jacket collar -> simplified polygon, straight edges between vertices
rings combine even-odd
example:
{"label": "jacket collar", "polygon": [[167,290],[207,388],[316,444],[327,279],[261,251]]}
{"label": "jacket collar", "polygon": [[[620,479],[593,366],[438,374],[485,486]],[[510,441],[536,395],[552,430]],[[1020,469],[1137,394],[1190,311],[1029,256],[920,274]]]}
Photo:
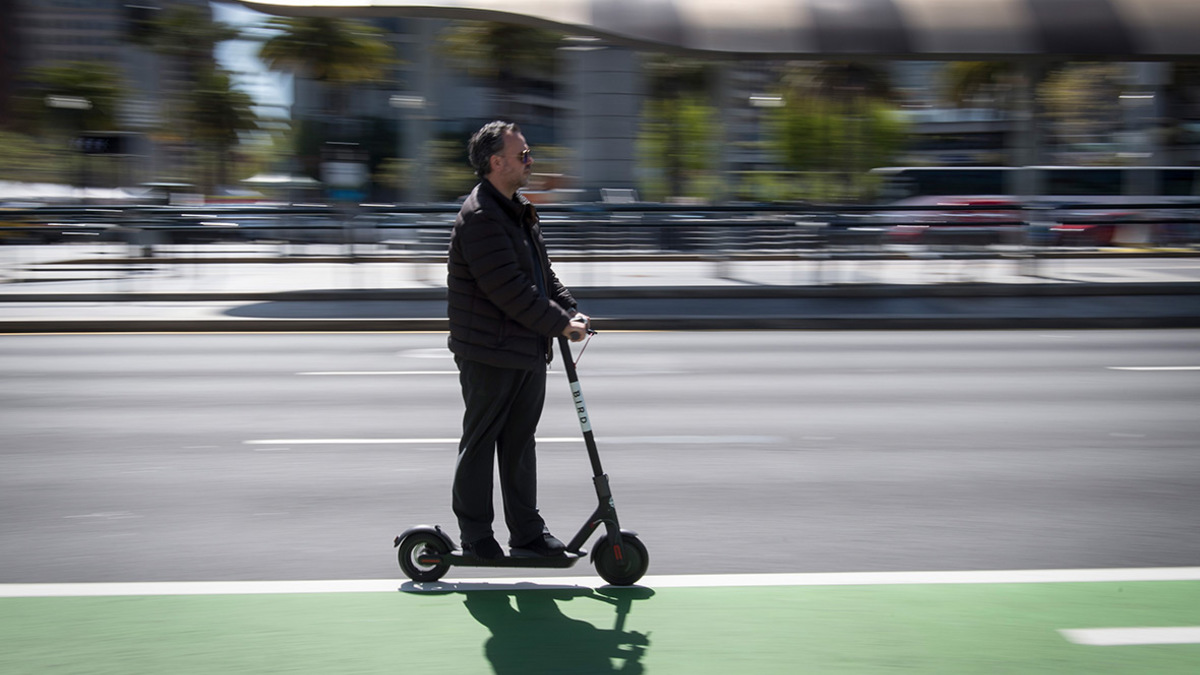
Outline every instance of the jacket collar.
{"label": "jacket collar", "polygon": [[523,195],[518,192],[514,199],[502,194],[487,178],[480,181],[480,191],[496,202],[515,222],[525,225],[529,219],[533,224],[537,222],[536,212],[532,203]]}

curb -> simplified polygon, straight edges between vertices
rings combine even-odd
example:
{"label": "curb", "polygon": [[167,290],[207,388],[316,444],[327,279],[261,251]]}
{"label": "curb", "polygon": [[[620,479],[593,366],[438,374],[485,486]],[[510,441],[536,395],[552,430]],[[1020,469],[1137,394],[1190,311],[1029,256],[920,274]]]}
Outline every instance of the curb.
{"label": "curb", "polygon": [[[808,298],[995,297],[1076,297],[1174,295],[1200,295],[1200,282],[1068,283],[1064,282],[1015,284],[967,282],[924,285],[910,284],[841,284],[794,286],[725,286],[573,287],[570,292],[578,299],[797,299]],[[0,302],[27,303],[226,302],[431,301],[445,301],[447,291],[445,287],[400,289],[348,289],[232,292],[28,293],[0,293]]]}
{"label": "curb", "polygon": [[[1079,284],[1053,283],[1009,284],[964,283],[923,286],[888,285],[661,287],[585,287],[571,291],[579,300],[592,302],[594,322],[598,330],[975,330],[1200,328],[1200,282]],[[0,295],[0,305],[17,318],[0,320],[0,334],[50,333],[433,332],[446,332],[445,288],[365,289],[232,293],[26,294]],[[129,306],[155,302],[227,304],[222,310],[178,318],[157,318],[153,310]],[[21,318],[20,303],[64,304],[48,318]]]}
{"label": "curb", "polygon": [[[784,316],[773,317],[683,316],[663,318],[614,317],[593,319],[597,331],[760,331],[781,330],[844,331],[882,330],[901,331],[940,330],[1028,330],[1177,329],[1200,328],[1200,316],[1074,317],[1033,317],[1023,316],[967,317],[911,315],[907,316],[828,316],[818,317]],[[437,318],[396,318],[392,319],[187,319],[165,320],[120,319],[116,320],[90,319],[0,320],[0,334],[101,333],[263,333],[448,332],[448,320]]]}

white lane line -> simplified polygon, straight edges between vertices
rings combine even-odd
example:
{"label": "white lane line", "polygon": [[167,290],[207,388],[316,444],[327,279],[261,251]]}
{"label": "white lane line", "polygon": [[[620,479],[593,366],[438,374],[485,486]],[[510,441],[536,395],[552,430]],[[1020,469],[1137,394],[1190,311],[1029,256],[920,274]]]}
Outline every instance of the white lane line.
{"label": "white lane line", "polygon": [[401,584],[395,580],[328,580],[324,581],[229,581],[101,583],[37,584],[0,584],[0,598],[33,597],[92,597],[125,596],[202,595],[291,594],[373,592],[395,592]]}
{"label": "white lane line", "polygon": [[786,438],[770,436],[737,435],[729,436],[671,435],[673,436],[640,436],[618,437],[611,438],[603,437],[597,440],[602,444],[643,444],[702,445],[774,445],[786,442]]}
{"label": "white lane line", "polygon": [[1145,627],[1070,629],[1062,629],[1058,631],[1071,643],[1093,646],[1121,646],[1183,644],[1200,644],[1200,626],[1185,626],[1183,627]]}
{"label": "white lane line", "polygon": [[1122,371],[1137,371],[1150,372],[1173,371],[1195,371],[1200,370],[1200,366],[1127,366],[1123,367],[1108,367],[1108,369]]}
{"label": "white lane line", "polygon": [[434,348],[419,348],[403,350],[396,353],[396,356],[401,357],[425,359],[440,359],[449,360],[455,357],[446,346]]}
{"label": "white lane line", "polygon": [[1121,568],[967,571],[910,571],[888,572],[744,574],[702,575],[684,575],[646,578],[655,583],[655,587],[785,586],[892,585],[932,584],[974,584],[1165,581],[1200,581],[1200,567],[1178,567],[1174,568]]}
{"label": "white lane line", "polygon": [[[773,445],[784,443],[786,439],[780,437],[764,436],[632,436],[600,439],[600,443],[604,445]],[[378,445],[399,444],[403,445],[424,444],[459,444],[460,438],[294,438],[290,439],[259,439],[243,441],[248,445]],[[583,443],[582,435],[575,437],[539,437],[535,440],[540,444]]]}
{"label": "white lane line", "polygon": [[438,370],[422,371],[323,371],[301,372],[295,373],[300,376],[414,376],[437,375],[458,375],[457,371]]}
{"label": "white lane line", "polygon": [[[248,445],[379,445],[398,444],[402,445],[421,444],[458,444],[461,439],[457,438],[297,438],[295,439],[261,439],[243,441]],[[537,438],[537,443],[563,443],[584,442],[582,437],[553,437],[549,438]]]}
{"label": "white lane line", "polygon": [[[455,580],[418,584],[401,579],[276,581],[225,581],[29,584],[0,584],[0,598],[153,595],[295,594],[308,593],[391,592],[399,590],[438,592],[474,590],[532,590],[577,587],[596,588],[604,585],[598,577],[543,577],[492,578]],[[840,586],[941,584],[1000,584],[1165,581],[1200,581],[1200,567],[1172,568],[1078,569],[837,573],[682,575],[646,576],[637,585],[654,589],[669,588]]]}
{"label": "white lane line", "polygon": [[[411,370],[409,371],[314,371],[296,372],[297,376],[421,376],[458,375],[458,370]],[[610,371],[588,372],[587,377],[593,377],[597,376],[608,377],[656,376],[681,374],[685,371],[665,370],[640,370],[638,371]]]}

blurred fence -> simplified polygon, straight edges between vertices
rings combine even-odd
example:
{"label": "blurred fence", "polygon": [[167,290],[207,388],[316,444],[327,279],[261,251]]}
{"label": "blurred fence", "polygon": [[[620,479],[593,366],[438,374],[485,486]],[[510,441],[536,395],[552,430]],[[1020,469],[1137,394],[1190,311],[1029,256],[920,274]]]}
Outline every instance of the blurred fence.
{"label": "blurred fence", "polygon": [[[1171,204],[1059,204],[1055,205],[979,204],[896,206],[735,205],[698,207],[652,204],[547,205],[539,208],[546,244],[555,258],[580,256],[597,259],[643,256],[714,258],[745,256],[779,258],[937,255],[970,257],[1017,254],[1034,255],[1055,250],[1119,245],[1200,248],[1200,202]],[[255,250],[281,258],[310,254],[317,245],[322,252],[356,259],[435,258],[445,254],[457,205],[411,207],[235,206],[192,208],[137,206],[109,207],[54,207],[0,210],[0,246],[73,242],[103,242],[127,245],[130,258],[199,255],[204,244],[255,242],[268,245]]]}

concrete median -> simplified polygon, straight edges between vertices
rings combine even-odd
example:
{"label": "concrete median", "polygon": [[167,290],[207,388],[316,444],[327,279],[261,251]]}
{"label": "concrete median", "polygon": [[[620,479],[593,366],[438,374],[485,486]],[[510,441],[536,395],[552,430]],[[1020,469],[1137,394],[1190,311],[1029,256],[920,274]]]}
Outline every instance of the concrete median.
{"label": "concrete median", "polygon": [[[601,330],[874,330],[1165,328],[1200,328],[1200,283],[1101,284],[991,284],[787,286],[653,287],[579,287],[573,293]],[[107,332],[245,332],[446,331],[444,288],[309,290],[237,293],[136,293],[12,294],[0,297],[0,333]]]}

